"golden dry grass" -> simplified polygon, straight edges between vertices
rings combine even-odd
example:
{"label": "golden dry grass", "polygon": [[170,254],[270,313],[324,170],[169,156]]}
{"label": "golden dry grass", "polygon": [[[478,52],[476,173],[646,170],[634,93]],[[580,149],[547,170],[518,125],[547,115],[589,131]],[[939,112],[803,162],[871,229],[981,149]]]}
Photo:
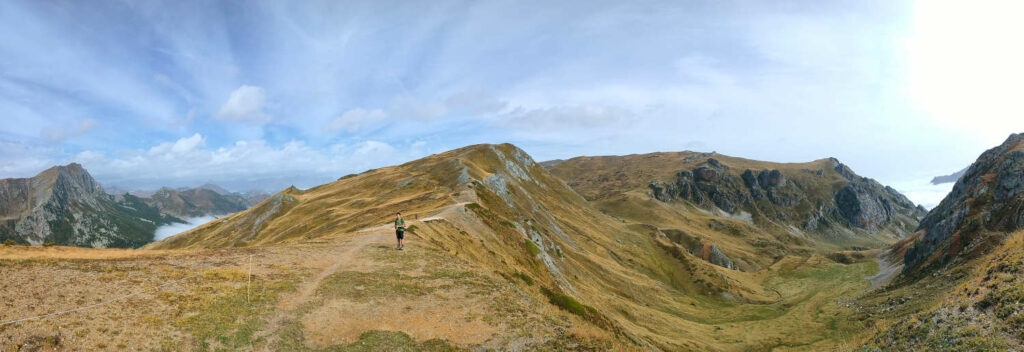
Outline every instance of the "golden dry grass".
{"label": "golden dry grass", "polygon": [[[2,269],[13,280],[3,289],[17,292],[12,307],[64,308],[62,301],[88,292],[90,299],[190,273],[203,273],[187,285],[139,298],[160,303],[134,312],[131,302],[0,331],[8,341],[26,341],[38,336],[75,336],[73,348],[106,349],[121,343],[146,349],[313,350],[321,348],[343,350],[368,343],[381,348],[484,348],[520,350],[824,350],[849,348],[865,329],[850,301],[867,290],[878,265],[870,259],[843,264],[829,259],[808,243],[755,227],[745,221],[689,209],[644,202],[628,193],[591,203],[509,145],[467,147],[398,166],[369,171],[307,190],[288,189],[253,208],[150,246],[151,250],[87,253],[57,248],[28,255],[12,248]],[[729,255],[744,260],[747,271],[728,270],[691,255],[644,223],[611,216],[614,208],[632,218],[662,219],[658,224],[703,236]],[[256,255],[260,291],[255,304],[242,300],[237,270],[244,270],[249,255]],[[396,210],[411,216],[407,251],[395,251],[389,222]],[[56,272],[89,278],[63,286],[71,291],[49,290],[54,284],[37,279]],[[9,316],[33,315],[40,310],[17,308]],[[118,323],[124,324],[115,339],[103,340]],[[715,156],[739,168],[748,161]],[[76,326],[70,335],[52,326]],[[777,165],[781,168],[815,167],[811,164]],[[724,224],[718,230],[707,227],[711,219]]]}

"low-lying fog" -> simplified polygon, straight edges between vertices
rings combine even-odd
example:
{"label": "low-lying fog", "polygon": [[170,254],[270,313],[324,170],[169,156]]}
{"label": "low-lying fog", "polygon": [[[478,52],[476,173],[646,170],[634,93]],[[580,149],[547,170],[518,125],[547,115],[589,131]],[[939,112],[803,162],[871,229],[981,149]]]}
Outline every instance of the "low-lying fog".
{"label": "low-lying fog", "polygon": [[916,204],[919,204],[930,210],[939,204],[952,189],[955,183],[947,183],[936,185],[931,184],[929,179],[919,179],[914,181],[892,184],[892,187],[896,189]]}
{"label": "low-lying fog", "polygon": [[217,218],[218,217],[210,215],[212,216],[204,216],[185,219],[188,223],[177,223],[169,225],[165,225],[157,228],[155,232],[155,236],[154,240],[158,241],[199,226]]}

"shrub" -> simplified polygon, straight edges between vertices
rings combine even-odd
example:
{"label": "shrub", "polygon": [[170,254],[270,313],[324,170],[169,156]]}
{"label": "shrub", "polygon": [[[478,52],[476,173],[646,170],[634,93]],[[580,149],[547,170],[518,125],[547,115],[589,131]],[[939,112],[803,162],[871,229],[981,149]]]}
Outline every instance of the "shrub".
{"label": "shrub", "polygon": [[537,256],[541,251],[539,247],[530,240],[525,240],[525,246],[528,252],[533,256]]}
{"label": "shrub", "polygon": [[534,280],[530,277],[523,273],[516,271],[514,275],[523,281],[527,284],[532,286],[534,284]]}
{"label": "shrub", "polygon": [[571,297],[560,292],[553,292],[545,287],[541,287],[541,291],[548,297],[550,303],[566,311],[579,316],[591,322],[600,327],[615,330],[609,320],[594,308],[581,303]]}
{"label": "shrub", "polygon": [[13,240],[9,239],[7,239],[3,241],[3,245],[6,246],[12,246],[16,244]]}
{"label": "shrub", "polygon": [[43,247],[51,247],[56,245],[55,242],[51,241],[47,241],[42,244]]}

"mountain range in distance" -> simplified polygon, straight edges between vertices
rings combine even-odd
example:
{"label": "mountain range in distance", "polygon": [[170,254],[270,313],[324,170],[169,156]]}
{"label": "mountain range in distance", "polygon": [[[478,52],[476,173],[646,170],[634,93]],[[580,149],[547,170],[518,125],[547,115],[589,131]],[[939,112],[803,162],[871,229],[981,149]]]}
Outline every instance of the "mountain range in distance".
{"label": "mountain range in distance", "polygon": [[138,247],[152,241],[156,228],[175,223],[185,223],[187,218],[211,215],[222,215],[244,210],[266,198],[266,194],[252,192],[245,194],[232,193],[210,183],[194,189],[176,189],[162,188],[152,193],[110,191],[103,188],[80,164],[72,163],[64,166],[55,166],[29,178],[0,179],[0,242],[9,240],[15,243],[42,244],[47,243],[91,247]]}
{"label": "mountain range in distance", "polygon": [[244,193],[232,192],[214,184],[208,183],[195,188],[180,187],[175,189],[163,187],[154,191],[135,190],[130,192],[117,189],[106,191],[117,199],[122,198],[127,194],[145,199],[147,203],[158,208],[163,212],[180,218],[195,217],[211,215],[224,215],[247,209],[266,199],[269,195],[262,191],[254,190]]}

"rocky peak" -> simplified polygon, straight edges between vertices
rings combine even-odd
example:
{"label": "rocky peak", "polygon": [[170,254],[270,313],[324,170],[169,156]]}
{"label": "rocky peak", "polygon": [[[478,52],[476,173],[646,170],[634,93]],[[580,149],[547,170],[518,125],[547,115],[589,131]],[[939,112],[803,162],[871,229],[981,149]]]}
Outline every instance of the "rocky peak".
{"label": "rocky peak", "polygon": [[71,163],[67,165],[51,167],[32,178],[32,188],[36,189],[36,200],[41,203],[46,199],[53,198],[60,204],[65,205],[69,202],[75,201],[87,204],[91,206],[97,206],[101,200],[109,197],[98,182],[78,163]]}
{"label": "rocky peak", "polygon": [[207,183],[197,187],[200,189],[204,189],[212,191],[220,195],[227,195],[233,193],[218,185],[211,183]]}
{"label": "rocky peak", "polygon": [[[78,163],[52,167],[28,179],[11,179],[0,181],[0,218],[7,220],[0,228],[0,239],[11,239],[22,243],[39,244],[49,241],[59,244],[98,247],[116,246],[121,247],[135,247],[151,241],[155,227],[170,220],[155,214],[156,210],[144,204],[132,203],[123,198],[116,201],[104,191],[100,184]],[[130,202],[123,205],[116,202]]]}
{"label": "rocky peak", "polygon": [[836,158],[830,156],[829,160],[832,164],[833,169],[843,177],[848,180],[852,181],[858,177],[858,175],[852,171],[849,167],[842,163]]}
{"label": "rocky peak", "polygon": [[[741,211],[776,223],[789,222],[795,227],[810,231],[846,233],[846,229],[856,228],[875,233],[885,230],[894,238],[900,238],[910,233],[916,226],[923,213],[903,195],[890,187],[886,187],[871,179],[858,176],[847,166],[832,158],[830,168],[847,181],[837,190],[833,184],[802,173],[787,176],[782,170],[774,168],[746,169],[737,175],[725,164],[712,157],[703,163],[690,170],[677,171],[674,180],[653,180],[647,185],[653,197],[664,202],[684,200],[705,208],[715,207],[726,212],[736,214]],[[831,224],[842,225],[842,228],[832,228]],[[816,176],[824,173],[811,172]]]}
{"label": "rocky peak", "polygon": [[947,261],[970,252],[971,247],[984,245],[983,235],[987,232],[1002,233],[1024,228],[1024,134],[1011,134],[1004,143],[983,153],[955,184],[950,193],[921,222],[917,232],[923,236],[905,253],[904,260],[907,271],[933,260]]}

